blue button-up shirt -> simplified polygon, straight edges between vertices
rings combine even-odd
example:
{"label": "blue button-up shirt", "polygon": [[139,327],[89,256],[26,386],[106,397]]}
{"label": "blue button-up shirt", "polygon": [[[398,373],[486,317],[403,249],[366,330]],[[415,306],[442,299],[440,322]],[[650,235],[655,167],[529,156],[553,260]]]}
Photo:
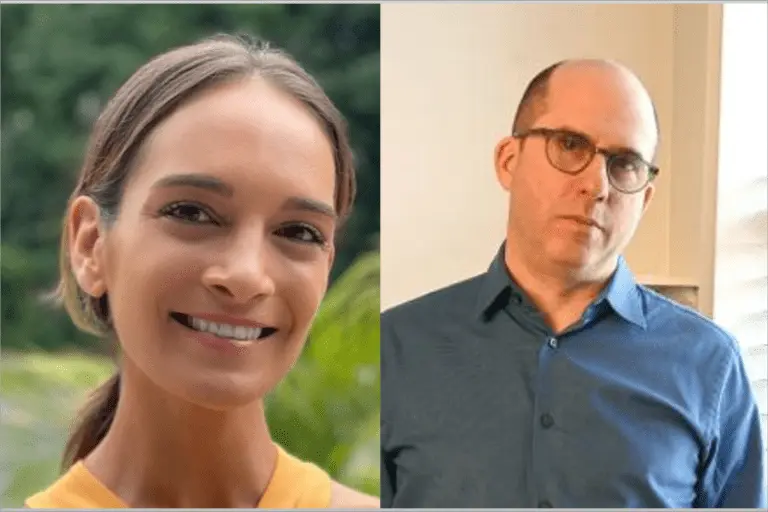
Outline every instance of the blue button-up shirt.
{"label": "blue button-up shirt", "polygon": [[514,283],[503,262],[503,246],[487,273],[431,293],[385,312],[381,319],[382,391],[382,507],[765,507],[764,461],[758,409],[735,340],[712,321],[636,283],[623,258],[603,294],[590,306],[576,326],[554,334],[523,291]]}

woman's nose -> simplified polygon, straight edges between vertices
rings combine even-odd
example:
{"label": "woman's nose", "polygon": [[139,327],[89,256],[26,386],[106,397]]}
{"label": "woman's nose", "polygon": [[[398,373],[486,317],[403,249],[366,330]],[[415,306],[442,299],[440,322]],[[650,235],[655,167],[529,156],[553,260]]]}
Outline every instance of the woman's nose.
{"label": "woman's nose", "polygon": [[217,295],[222,296],[238,304],[243,304],[262,296],[268,296],[275,293],[275,284],[270,272],[270,258],[268,246],[263,236],[260,241],[253,241],[253,237],[248,241],[239,241],[227,249],[220,263],[211,266],[203,273],[203,283]]}

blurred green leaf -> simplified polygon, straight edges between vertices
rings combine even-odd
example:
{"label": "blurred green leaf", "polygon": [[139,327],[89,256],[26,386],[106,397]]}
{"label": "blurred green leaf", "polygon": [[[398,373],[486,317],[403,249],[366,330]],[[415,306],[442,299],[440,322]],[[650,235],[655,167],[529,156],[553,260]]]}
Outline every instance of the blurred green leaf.
{"label": "blurred green leaf", "polygon": [[379,254],[371,253],[362,256],[339,278],[328,292],[317,316],[305,351],[295,367],[269,398],[267,404],[268,421],[276,441],[301,457],[316,461],[338,478],[347,478],[350,484],[378,495],[380,378],[379,367]]}

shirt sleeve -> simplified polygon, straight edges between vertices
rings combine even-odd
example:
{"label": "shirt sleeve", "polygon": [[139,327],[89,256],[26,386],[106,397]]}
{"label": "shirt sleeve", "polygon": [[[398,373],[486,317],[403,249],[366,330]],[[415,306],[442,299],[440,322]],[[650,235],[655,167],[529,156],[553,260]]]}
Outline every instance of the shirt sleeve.
{"label": "shirt sleeve", "polygon": [[392,508],[393,504],[394,492],[393,484],[394,476],[390,474],[389,462],[387,459],[388,455],[383,449],[381,453],[380,484],[380,508]]}
{"label": "shirt sleeve", "polygon": [[761,433],[760,416],[755,397],[741,356],[735,349],[725,371],[715,418],[713,435],[708,448],[709,452],[704,462],[697,506],[711,508],[766,508],[765,449]]}
{"label": "shirt sleeve", "polygon": [[392,345],[394,340],[391,334],[391,320],[390,315],[384,313],[381,317],[380,337],[381,357],[380,363],[381,369],[381,408],[380,455],[380,508],[393,508],[396,491],[396,469],[394,461],[394,455],[389,445],[390,431],[394,406],[393,401],[398,394],[396,387],[398,381],[393,374],[393,362]]}

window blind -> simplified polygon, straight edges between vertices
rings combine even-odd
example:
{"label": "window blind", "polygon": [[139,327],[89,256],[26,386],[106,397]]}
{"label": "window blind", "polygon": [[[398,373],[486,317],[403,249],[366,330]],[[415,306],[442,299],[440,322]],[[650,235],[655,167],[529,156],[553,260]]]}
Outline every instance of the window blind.
{"label": "window blind", "polygon": [[768,6],[763,2],[751,4],[723,4],[721,61],[719,149],[716,240],[713,313],[715,320],[736,336],[739,341],[761,414],[764,440],[768,429],[768,159],[766,152],[768,129]]}

